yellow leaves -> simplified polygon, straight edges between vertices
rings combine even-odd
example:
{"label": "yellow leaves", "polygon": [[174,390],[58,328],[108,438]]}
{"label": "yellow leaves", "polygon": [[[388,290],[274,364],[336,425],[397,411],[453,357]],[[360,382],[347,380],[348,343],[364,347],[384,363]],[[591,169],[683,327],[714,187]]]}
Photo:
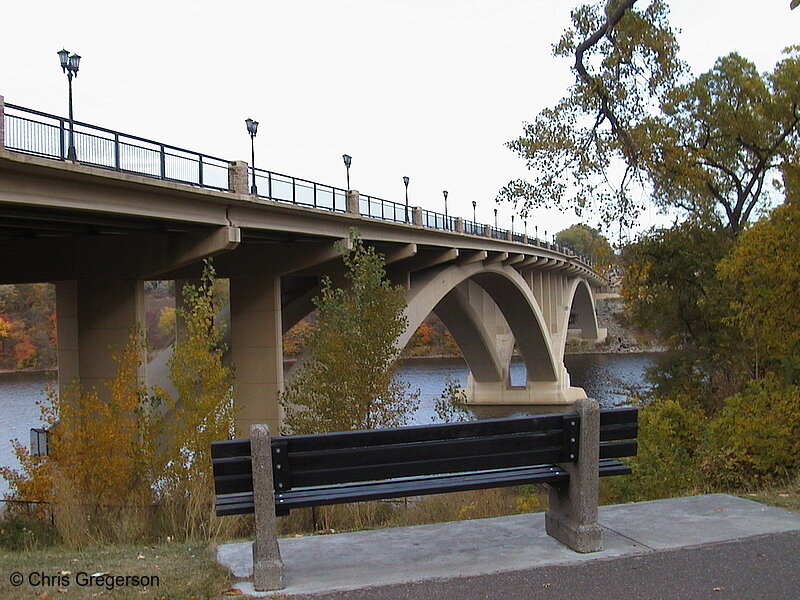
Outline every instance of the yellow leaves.
{"label": "yellow leaves", "polygon": [[[208,268],[198,289],[187,285],[186,338],[175,348],[170,366],[173,383],[179,392],[179,398],[149,397],[141,376],[143,341],[141,331],[133,329],[126,347],[112,354],[118,366],[115,376],[107,383],[108,397],[76,384],[49,393],[49,403],[41,404],[42,418],[50,426],[49,456],[32,456],[17,442],[14,447],[23,470],[0,469],[9,482],[14,499],[55,502],[56,523],[62,534],[81,544],[97,536],[106,540],[119,526],[120,536],[138,534],[148,513],[143,510],[155,500],[178,506],[171,521],[184,537],[213,533],[208,524],[212,517],[208,496],[211,492],[209,442],[227,438],[232,426],[232,370],[222,363],[221,332],[214,327],[213,269]],[[128,525],[117,523],[126,518],[131,521]]]}

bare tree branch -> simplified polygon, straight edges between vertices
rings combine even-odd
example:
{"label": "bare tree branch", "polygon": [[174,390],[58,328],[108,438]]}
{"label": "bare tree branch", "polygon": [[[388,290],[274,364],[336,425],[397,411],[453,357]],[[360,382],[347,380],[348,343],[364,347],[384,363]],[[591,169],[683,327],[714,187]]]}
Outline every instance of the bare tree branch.
{"label": "bare tree branch", "polygon": [[605,22],[577,47],[575,51],[575,67],[582,81],[592,89],[598,96],[600,100],[600,112],[595,128],[602,122],[601,116],[608,120],[611,125],[612,133],[619,136],[622,142],[625,155],[630,164],[637,165],[637,150],[624,127],[620,123],[612,107],[613,102],[604,88],[595,77],[589,74],[584,64],[584,55],[587,50],[598,43],[603,37],[608,35],[637,0],[622,0],[607,18]]}

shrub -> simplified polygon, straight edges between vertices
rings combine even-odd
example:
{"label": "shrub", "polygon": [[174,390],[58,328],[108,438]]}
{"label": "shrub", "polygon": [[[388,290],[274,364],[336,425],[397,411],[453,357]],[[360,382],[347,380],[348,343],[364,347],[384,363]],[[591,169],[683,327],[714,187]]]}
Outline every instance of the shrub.
{"label": "shrub", "polygon": [[726,399],[723,409],[710,425],[703,451],[702,472],[709,484],[725,488],[768,484],[786,479],[800,468],[800,386],[783,384],[774,376],[750,382],[744,391]]}
{"label": "shrub", "polygon": [[610,502],[639,501],[674,496],[696,487],[699,482],[699,454],[702,443],[705,419],[701,410],[684,407],[680,401],[670,399],[656,401],[640,410],[639,421],[638,454],[629,461],[633,469],[633,474],[625,477],[616,477],[603,483],[604,499]]}

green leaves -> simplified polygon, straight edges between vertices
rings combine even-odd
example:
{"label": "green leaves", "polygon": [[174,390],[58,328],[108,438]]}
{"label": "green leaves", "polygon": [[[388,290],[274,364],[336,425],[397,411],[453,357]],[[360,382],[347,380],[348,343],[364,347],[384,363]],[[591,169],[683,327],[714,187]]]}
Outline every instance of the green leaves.
{"label": "green leaves", "polygon": [[634,130],[651,112],[685,72],[685,66],[678,58],[678,44],[667,17],[669,11],[663,1],[653,0],[643,9],[633,9],[636,0],[622,0],[581,6],[573,11],[571,26],[554,47],[554,56],[575,55],[576,80],[556,106],[542,111],[532,123],[525,124],[523,136],[506,145],[521,157],[532,172],[531,181],[516,180],[499,191],[498,200],[512,202],[524,216],[533,208],[544,206],[575,210],[581,216],[584,206],[594,208],[605,222],[620,221],[624,224],[632,224],[640,209],[629,193],[633,182],[642,181],[643,172],[639,163],[643,140],[637,138]]}
{"label": "green leaves", "polygon": [[314,301],[318,309],[317,323],[308,340],[308,355],[299,372],[287,385],[280,398],[285,414],[284,425],[293,433],[323,432],[402,425],[416,405],[416,395],[408,393],[403,383],[396,379],[395,373],[400,350],[394,343],[406,327],[404,288],[392,285],[386,278],[383,258],[359,239],[356,230],[351,230],[352,250],[342,252],[349,288],[334,288],[329,278],[324,279],[321,294]]}

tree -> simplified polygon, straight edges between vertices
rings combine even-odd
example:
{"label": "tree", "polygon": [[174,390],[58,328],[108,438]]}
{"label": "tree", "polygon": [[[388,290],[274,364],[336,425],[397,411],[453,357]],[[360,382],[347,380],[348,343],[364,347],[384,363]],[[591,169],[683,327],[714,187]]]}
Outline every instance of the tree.
{"label": "tree", "polygon": [[366,247],[353,229],[351,230],[352,250],[342,252],[350,289],[333,288],[329,278],[323,278],[321,295],[314,300],[318,310],[316,327],[308,338],[308,355],[300,370],[280,396],[280,401],[285,410],[285,426],[293,433],[323,432],[402,425],[416,404],[416,395],[408,393],[406,387],[395,375],[400,350],[394,343],[408,325],[404,315],[405,293],[402,287],[393,285],[386,279],[383,258],[371,247]]}
{"label": "tree", "polygon": [[606,237],[601,234],[599,230],[583,224],[576,224],[560,232],[556,236],[556,243],[566,247],[581,255],[589,257],[596,265],[603,266],[607,266],[612,263],[613,255],[613,251]]}
{"label": "tree", "polygon": [[[531,208],[543,206],[574,209],[579,217],[593,201],[603,221],[631,224],[640,209],[629,193],[632,182],[642,180],[641,141],[632,132],[682,76],[686,68],[678,57],[679,46],[668,20],[668,7],[662,0],[653,0],[641,10],[634,9],[635,0],[610,0],[593,5],[584,5],[572,11],[572,24],[554,47],[553,54],[558,57],[574,56],[575,82],[555,107],[543,110],[532,123],[525,123],[523,135],[506,145],[523,159],[532,174],[532,181],[514,180],[499,191],[498,200],[513,202],[525,215]],[[611,183],[615,165],[621,175],[615,184]]]}
{"label": "tree", "polygon": [[692,216],[715,220],[716,227],[723,227],[732,238],[738,235],[758,207],[776,199],[780,190],[778,182],[770,182],[770,176],[786,162],[797,159],[800,145],[800,47],[791,48],[772,73],[761,75],[752,63],[735,53],[719,58],[711,70],[669,93],[659,115],[646,118],[634,133],[643,143],[642,161],[653,185],[653,199],[664,208],[675,207]]}
{"label": "tree", "polygon": [[762,362],[761,368],[776,370],[783,366],[793,380],[800,372],[800,253],[797,242],[800,237],[800,187],[794,187],[787,176],[787,202],[740,235],[733,250],[719,265],[720,276],[735,286],[738,292],[733,301],[733,320],[753,347],[758,351]]}
{"label": "tree", "polygon": [[543,110],[532,124],[526,124],[524,134],[507,145],[521,156],[533,174],[532,182],[513,181],[500,191],[498,198],[522,205],[523,212],[535,206],[573,207],[580,216],[586,206],[594,206],[604,222],[620,221],[620,226],[631,225],[641,206],[634,193],[643,199],[649,196],[664,209],[679,209],[685,218],[714,219],[734,238],[758,209],[773,198],[770,174],[787,160],[795,160],[800,150],[800,63],[797,47],[790,49],[772,73],[759,74],[753,64],[735,53],[719,59],[710,71],[685,82],[687,69],[678,57],[679,48],[667,16],[666,3],[654,0],[642,10],[634,9],[635,0],[611,0],[604,5],[583,6],[572,12],[572,25],[554,48],[555,56],[575,55],[576,82],[556,107]]}
{"label": "tree", "polygon": [[732,243],[724,231],[705,223],[687,222],[669,229],[654,230],[642,235],[637,242],[626,247],[623,254],[624,275],[621,292],[625,299],[628,314],[634,326],[655,332],[667,345],[669,351],[660,355],[649,375],[655,386],[656,395],[665,396],[681,394],[701,399],[710,414],[720,407],[722,398],[738,391],[742,382],[751,376],[752,353],[744,346],[738,329],[729,321],[732,286],[717,279],[717,264],[730,250]]}

